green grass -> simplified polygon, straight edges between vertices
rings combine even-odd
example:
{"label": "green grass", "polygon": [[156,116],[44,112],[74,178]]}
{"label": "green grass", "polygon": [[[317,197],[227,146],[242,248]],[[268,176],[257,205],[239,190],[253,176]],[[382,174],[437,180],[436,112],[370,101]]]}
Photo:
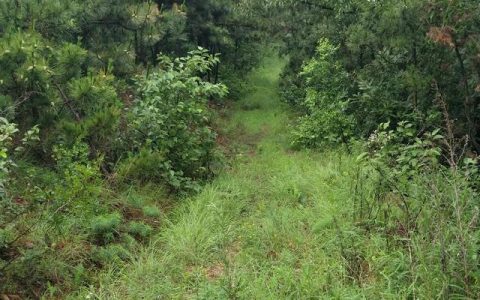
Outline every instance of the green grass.
{"label": "green grass", "polygon": [[[281,104],[277,92],[278,78],[284,62],[277,58],[267,58],[263,67],[253,73],[249,81],[255,85],[255,90],[234,106],[232,114],[224,125],[231,136],[230,143],[238,145],[231,166],[197,196],[187,200],[171,214],[166,227],[140,255],[137,260],[120,270],[112,269],[101,276],[100,286],[89,291],[82,291],[80,298],[84,298],[86,294],[99,299],[273,299],[363,298],[369,281],[374,280],[367,267],[360,270],[356,284],[352,280],[351,269],[342,248],[360,243],[374,244],[378,242],[358,239],[358,233],[349,221],[351,191],[353,186],[353,158],[338,151],[334,153],[295,152],[289,149],[289,110]],[[368,253],[353,253],[353,257],[368,257]]]}

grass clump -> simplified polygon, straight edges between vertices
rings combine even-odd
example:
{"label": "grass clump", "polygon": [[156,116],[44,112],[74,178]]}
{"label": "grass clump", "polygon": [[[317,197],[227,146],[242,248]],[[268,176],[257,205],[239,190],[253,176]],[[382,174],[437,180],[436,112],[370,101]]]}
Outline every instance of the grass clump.
{"label": "grass clump", "polygon": [[155,206],[144,206],[142,210],[144,215],[145,216],[149,218],[158,218],[161,216],[161,212],[159,208]]}
{"label": "grass clump", "polygon": [[108,243],[114,241],[116,236],[118,236],[120,228],[119,228],[122,222],[122,218],[119,213],[115,212],[117,213],[108,214],[95,217],[92,221],[91,225],[91,229],[92,233],[96,240],[102,243]]}
{"label": "grass clump", "polygon": [[141,222],[139,222],[133,221],[135,222],[130,222],[128,225],[128,233],[131,235],[140,239],[145,239],[149,237],[152,233],[154,229],[150,226]]}
{"label": "grass clump", "polygon": [[92,260],[97,264],[102,265],[100,266],[117,265],[121,264],[132,258],[132,254],[123,246],[118,244],[112,244],[105,247],[100,247],[95,249],[92,254]]}

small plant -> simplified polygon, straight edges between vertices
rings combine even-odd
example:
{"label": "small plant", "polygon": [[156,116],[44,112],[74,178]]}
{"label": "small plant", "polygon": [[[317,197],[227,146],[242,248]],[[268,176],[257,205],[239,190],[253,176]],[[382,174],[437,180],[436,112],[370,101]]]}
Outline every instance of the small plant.
{"label": "small plant", "polygon": [[14,139],[18,137],[19,130],[16,124],[10,122],[6,119],[0,116],[0,199],[5,199],[7,196],[7,186],[8,176],[11,171],[16,165],[14,160],[14,156],[17,155],[26,150],[26,147],[39,140],[39,128],[36,126],[24,133],[23,138],[22,136],[20,145],[14,145]]}
{"label": "small plant", "polygon": [[95,239],[103,244],[107,244],[115,240],[116,236],[118,236],[121,223],[122,223],[122,219],[119,213],[111,213],[113,214],[102,215],[94,218],[91,223],[91,232]]}
{"label": "small plant", "polygon": [[141,222],[139,222],[133,221],[135,222],[130,222],[128,225],[128,233],[137,238],[141,239],[145,239],[149,237],[152,233],[154,229],[150,226]]}
{"label": "small plant", "polygon": [[152,218],[158,218],[161,216],[161,212],[159,208],[155,206],[147,206],[143,207],[143,213],[145,217]]}
{"label": "small plant", "polygon": [[117,166],[116,173],[116,179],[118,182],[129,183],[135,182],[142,183],[146,183],[150,181],[157,182],[161,182],[166,179],[165,176],[170,167],[169,163],[167,161],[165,156],[162,152],[149,150],[144,148],[137,153],[132,155],[124,160]]}
{"label": "small plant", "polygon": [[[77,140],[73,145],[59,144],[53,148],[53,158],[56,163],[56,171],[59,177],[54,185],[48,188],[57,200],[53,203],[56,210],[65,213],[56,215],[54,219],[57,229],[61,229],[63,221],[67,221],[70,216],[92,216],[100,213],[99,209],[100,205],[98,200],[101,196],[101,178],[100,167],[103,161],[102,157],[95,159],[90,159],[90,150],[88,144]],[[68,189],[64,188],[68,185]]]}
{"label": "small plant", "polygon": [[131,255],[129,251],[122,246],[115,244],[111,244],[113,245],[108,245],[104,247],[100,247],[94,250],[92,259],[96,263],[103,266],[114,264],[118,264],[127,261],[131,259]]}

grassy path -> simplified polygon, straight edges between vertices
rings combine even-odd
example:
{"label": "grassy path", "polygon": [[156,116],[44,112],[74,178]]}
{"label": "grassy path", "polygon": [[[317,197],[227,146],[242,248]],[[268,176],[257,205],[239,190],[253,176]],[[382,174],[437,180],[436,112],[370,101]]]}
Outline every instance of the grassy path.
{"label": "grassy path", "polygon": [[246,98],[236,104],[226,125],[236,146],[236,156],[231,167],[193,199],[187,201],[175,213],[166,229],[161,234],[141,255],[137,260],[121,272],[104,276],[103,283],[95,295],[102,299],[292,299],[343,298],[358,294],[359,290],[345,280],[347,272],[339,250],[338,226],[348,226],[347,221],[338,225],[333,216],[341,221],[351,189],[351,182],[348,175],[350,158],[341,154],[318,154],[305,151],[293,152],[288,147],[288,110],[280,103],[277,91],[278,78],[283,62],[277,58],[266,59],[263,67],[252,75],[250,80],[255,88]]}

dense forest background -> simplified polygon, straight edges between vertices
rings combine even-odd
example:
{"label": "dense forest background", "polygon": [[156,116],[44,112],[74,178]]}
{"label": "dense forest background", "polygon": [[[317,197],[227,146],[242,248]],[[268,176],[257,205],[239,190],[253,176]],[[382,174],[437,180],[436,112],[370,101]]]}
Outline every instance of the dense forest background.
{"label": "dense forest background", "polygon": [[[274,50],[287,61],[280,80],[280,93],[292,114],[290,138],[291,151],[340,151],[356,158],[350,162],[354,187],[346,205],[350,212],[347,217],[359,232],[346,241],[339,231],[341,260],[349,283],[384,286],[401,298],[479,298],[480,290],[479,166],[480,138],[480,4],[473,0],[392,0],[378,1],[356,0],[268,0],[264,1],[204,0],[200,1],[102,0],[5,0],[0,2],[0,293],[3,298],[63,298],[75,290],[96,284],[97,270],[127,264],[161,227],[165,214],[224,171],[231,158],[223,142],[225,133],[219,122],[228,109],[252,88],[247,74],[261,66],[262,58]],[[365,273],[371,273],[367,253],[375,252],[361,241],[378,237],[380,252],[392,254],[378,273],[378,282],[366,282]]]}

